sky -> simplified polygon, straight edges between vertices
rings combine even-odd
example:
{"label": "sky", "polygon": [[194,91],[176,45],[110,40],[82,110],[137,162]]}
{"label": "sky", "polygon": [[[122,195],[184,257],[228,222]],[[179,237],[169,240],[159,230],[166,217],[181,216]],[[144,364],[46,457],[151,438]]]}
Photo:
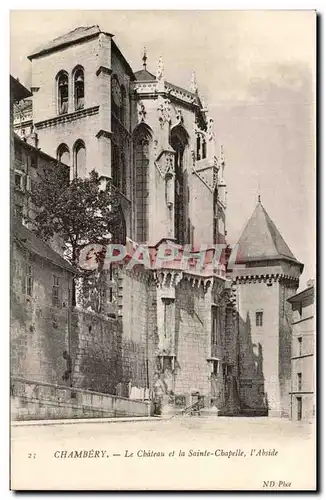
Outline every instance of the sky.
{"label": "sky", "polygon": [[28,87],[30,83],[30,63],[26,57],[38,46],[79,26],[99,25],[102,30],[114,34],[114,39],[134,71],[142,68],[143,47],[147,48],[147,69],[155,74],[159,56],[163,57],[165,79],[178,85],[189,89],[192,71],[195,71],[200,94],[204,99],[209,111],[215,122],[215,130],[218,142],[224,146],[226,161],[225,175],[228,194],[227,220],[228,242],[232,244],[237,241],[256,205],[259,192],[263,205],[298,260],[306,265],[300,283],[300,289],[304,288],[308,279],[315,278],[316,216],[315,114],[315,11],[199,11],[193,10],[171,11],[96,11],[61,10],[36,11],[11,11],[11,41],[10,72]]}

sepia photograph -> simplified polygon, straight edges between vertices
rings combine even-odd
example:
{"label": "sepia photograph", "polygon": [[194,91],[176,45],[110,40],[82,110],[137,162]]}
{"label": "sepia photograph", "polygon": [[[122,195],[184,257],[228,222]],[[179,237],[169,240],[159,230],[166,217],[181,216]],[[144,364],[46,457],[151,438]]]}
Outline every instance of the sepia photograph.
{"label": "sepia photograph", "polygon": [[311,10],[14,10],[10,11],[10,489],[16,491],[172,491],[317,491],[316,400],[316,47],[317,13]]}

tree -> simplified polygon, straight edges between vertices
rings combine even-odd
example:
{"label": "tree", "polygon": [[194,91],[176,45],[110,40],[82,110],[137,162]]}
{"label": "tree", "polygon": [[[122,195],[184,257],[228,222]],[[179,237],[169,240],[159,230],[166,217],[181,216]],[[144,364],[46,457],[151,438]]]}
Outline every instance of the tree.
{"label": "tree", "polygon": [[35,210],[33,216],[30,220],[35,228],[35,232],[46,242],[57,236],[62,240],[65,246],[65,257],[81,272],[78,261],[80,250],[86,245],[92,243],[99,243],[105,245],[112,241],[124,243],[124,226],[118,193],[112,184],[108,182],[104,185],[97,172],[93,170],[87,178],[75,178],[69,182],[69,173],[66,166],[59,163],[52,168],[47,168],[38,173],[38,181],[30,194],[30,199]]}

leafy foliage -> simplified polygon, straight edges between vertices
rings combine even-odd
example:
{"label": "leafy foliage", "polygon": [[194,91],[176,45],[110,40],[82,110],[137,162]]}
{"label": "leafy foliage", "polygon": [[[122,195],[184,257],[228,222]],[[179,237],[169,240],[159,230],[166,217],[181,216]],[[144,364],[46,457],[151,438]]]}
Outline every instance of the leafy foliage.
{"label": "leafy foliage", "polygon": [[32,203],[36,210],[32,221],[35,226],[37,234],[45,241],[49,240],[56,235],[63,241],[67,249],[67,256],[72,263],[77,265],[79,250],[88,243],[108,243],[114,239],[114,234],[123,225],[118,194],[110,183],[104,183],[94,169],[87,178],[75,178],[69,182],[69,174],[65,166],[59,163],[53,167],[45,169],[38,174],[39,180],[30,195]]}

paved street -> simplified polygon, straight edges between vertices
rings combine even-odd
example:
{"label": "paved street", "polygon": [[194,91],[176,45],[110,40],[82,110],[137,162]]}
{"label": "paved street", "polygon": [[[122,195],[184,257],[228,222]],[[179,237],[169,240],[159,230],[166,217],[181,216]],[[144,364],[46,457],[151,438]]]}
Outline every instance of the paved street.
{"label": "paved street", "polygon": [[314,424],[293,422],[283,419],[219,417],[214,419],[184,417],[166,421],[154,421],[111,423],[82,423],[70,425],[12,427],[13,487],[17,476],[17,487],[40,488],[46,486],[50,488],[128,488],[194,488],[199,485],[203,488],[241,488],[243,484],[249,484],[252,489],[261,488],[263,480],[279,480],[290,481],[293,487],[311,487],[313,480],[314,452]]}

